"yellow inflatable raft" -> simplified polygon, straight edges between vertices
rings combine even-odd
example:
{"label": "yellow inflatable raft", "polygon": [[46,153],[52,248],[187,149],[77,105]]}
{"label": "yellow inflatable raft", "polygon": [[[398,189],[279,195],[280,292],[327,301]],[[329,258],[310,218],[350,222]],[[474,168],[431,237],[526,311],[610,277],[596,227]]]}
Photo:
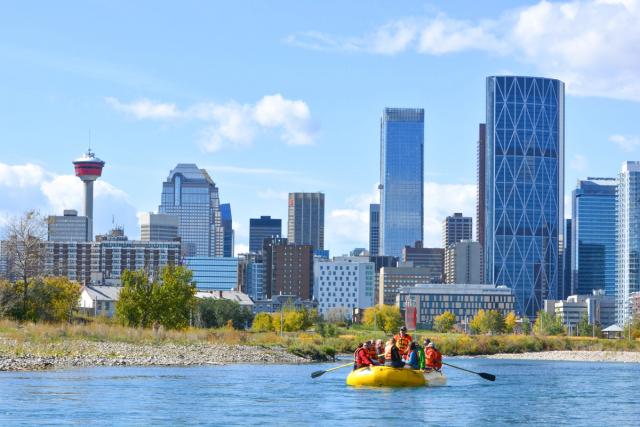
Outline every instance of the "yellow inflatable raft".
{"label": "yellow inflatable raft", "polygon": [[442,385],[446,384],[446,376],[440,372],[433,371],[425,373],[424,371],[401,368],[395,368],[384,366],[373,366],[354,370],[349,374],[346,381],[347,385],[356,386],[389,387],[413,387]]}

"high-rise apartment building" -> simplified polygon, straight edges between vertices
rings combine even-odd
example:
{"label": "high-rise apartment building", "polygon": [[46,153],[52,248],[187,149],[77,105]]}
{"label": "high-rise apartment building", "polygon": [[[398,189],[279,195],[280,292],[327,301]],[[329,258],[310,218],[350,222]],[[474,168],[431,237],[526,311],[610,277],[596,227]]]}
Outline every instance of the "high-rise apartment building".
{"label": "high-rise apartment building", "polygon": [[317,250],[324,250],[324,219],[325,197],[324,193],[318,192],[316,193],[289,193],[288,204],[288,233],[287,237],[289,242],[298,245],[310,245]]}
{"label": "high-rise apartment building", "polygon": [[174,215],[147,213],[145,212],[140,215],[141,239],[143,241],[165,241],[165,242],[178,240],[179,217]]}
{"label": "high-rise apartment building", "polygon": [[543,299],[555,299],[562,274],[559,264],[559,241],[563,232],[564,214],[564,83],[554,79],[530,77],[493,76],[487,78],[485,176],[485,226],[484,259],[485,277],[489,283],[510,286],[515,293],[517,314],[532,317],[543,308]]}
{"label": "high-rise apartment building", "polygon": [[445,253],[443,248],[424,248],[421,242],[415,242],[414,247],[406,246],[403,248],[401,261],[404,263],[413,265],[415,267],[429,269],[431,272],[429,281],[426,283],[442,283],[444,279],[444,259]]}
{"label": "high-rise apartment building", "polygon": [[49,216],[47,221],[48,235],[48,241],[63,242],[85,242],[89,241],[88,228],[88,218],[85,216],[78,216],[76,210],[64,210],[63,216]]}
{"label": "high-rise apartment building", "polygon": [[221,223],[223,230],[223,257],[234,257],[234,239],[235,238],[232,221],[231,205],[229,203],[225,203],[220,205],[221,218]]}
{"label": "high-rise apartment building", "polygon": [[369,215],[369,256],[377,256],[379,253],[379,246],[380,224],[380,204],[370,204]]}
{"label": "high-rise apartment building", "polygon": [[472,217],[466,217],[461,213],[454,213],[454,215],[446,217],[442,224],[442,244],[445,249],[452,244],[464,240],[472,240],[472,231],[473,227],[472,222]]}
{"label": "high-rise apartment building", "polygon": [[450,244],[445,250],[445,269],[446,283],[453,284],[478,284],[481,276],[480,259],[481,261],[481,247],[479,243],[471,240],[463,240],[458,242]]}
{"label": "high-rise apartment building", "polygon": [[367,257],[336,257],[332,260],[324,260],[314,263],[314,298],[318,303],[319,314],[324,315],[331,312],[341,312],[345,319],[350,319],[354,308],[368,308],[374,304],[374,264],[368,261]]}
{"label": "high-rise apartment building", "polygon": [[100,272],[99,268],[101,264],[98,261],[94,267],[91,262],[96,259],[92,257],[92,253],[99,251],[99,243],[75,241],[49,241],[44,243],[44,270],[45,274],[53,276],[62,276],[85,285],[91,280],[91,272]]}
{"label": "high-rise apartment building", "polygon": [[282,229],[282,219],[271,218],[271,216],[260,216],[260,218],[250,218],[249,237],[249,251],[252,253],[257,253],[262,251],[264,240],[268,238],[277,237],[281,237]]}
{"label": "high-rise apartment building", "polygon": [[416,108],[385,108],[381,119],[380,180],[380,234],[379,255],[400,257],[404,246],[413,244],[417,241],[423,241],[424,203],[424,110]]}
{"label": "high-rise apartment building", "polygon": [[249,254],[247,257],[247,264],[245,280],[246,284],[246,292],[254,301],[266,299],[265,286],[265,266],[263,258],[261,254]]}
{"label": "high-rise apartment building", "polygon": [[287,238],[270,238],[265,240],[263,248],[265,284],[264,293],[267,299],[280,295],[294,295],[306,300],[311,298],[313,294],[313,245],[300,245],[288,242]]}
{"label": "high-rise apartment building", "polygon": [[616,271],[616,317],[618,325],[626,325],[631,319],[631,303],[630,298],[633,293],[640,291],[640,161],[628,161],[623,163],[618,179],[617,200],[617,233],[616,244],[617,248]]}
{"label": "high-rise apartment building", "polygon": [[218,189],[206,170],[200,169],[194,164],[178,164],[170,173],[163,186],[159,213],[173,215],[179,217],[179,234],[186,256],[220,257],[224,255],[224,234]]}
{"label": "high-rise apartment building", "polygon": [[584,180],[579,180],[576,188],[572,193],[572,243],[571,266],[572,276],[571,295],[590,295],[594,290],[603,289],[606,295],[615,296],[616,243],[616,200],[617,180],[613,178],[588,178]]}

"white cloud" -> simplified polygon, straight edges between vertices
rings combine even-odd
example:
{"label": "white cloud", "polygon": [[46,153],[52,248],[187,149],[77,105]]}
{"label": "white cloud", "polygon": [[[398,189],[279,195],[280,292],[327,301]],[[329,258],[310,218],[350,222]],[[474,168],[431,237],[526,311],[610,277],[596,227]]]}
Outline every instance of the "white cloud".
{"label": "white cloud", "polygon": [[610,136],[609,140],[618,146],[622,150],[626,152],[632,152],[636,150],[640,145],[640,137],[636,136],[633,136],[616,134]]}
{"label": "white cloud", "polygon": [[249,246],[245,244],[235,244],[234,247],[234,252],[235,250],[234,256],[236,256],[236,257],[240,254],[244,254],[249,253]]}
{"label": "white cloud", "polygon": [[280,191],[268,188],[268,189],[256,192],[257,197],[261,199],[274,200],[284,200],[284,201],[288,200],[288,192],[284,191]]}
{"label": "white cloud", "polygon": [[24,188],[38,184],[45,178],[46,173],[42,167],[29,163],[22,165],[11,165],[0,163],[0,186]]}
{"label": "white cloud", "polygon": [[114,110],[140,120],[173,120],[177,119],[202,121],[206,125],[199,133],[198,141],[205,151],[213,152],[230,145],[238,147],[251,145],[258,134],[273,130],[279,133],[281,139],[288,145],[308,145],[313,143],[315,132],[309,107],[304,101],[287,99],[279,94],[265,96],[254,104],[242,104],[232,101],[225,104],[207,103],[198,103],[183,109],[178,108],[175,104],[155,102],[144,99],[125,104],[112,96],[104,99]]}
{"label": "white cloud", "polygon": [[587,157],[581,154],[575,154],[570,161],[570,167],[575,170],[579,172],[583,172],[587,171],[588,167],[588,162]]}
{"label": "white cloud", "polygon": [[289,175],[297,173],[292,171],[287,170],[266,168],[251,168],[234,166],[224,165],[219,165],[217,166],[205,166],[205,169],[220,173],[234,173],[238,174],[259,175]]}
{"label": "white cloud", "polygon": [[361,37],[339,37],[317,32],[309,32],[290,35],[284,41],[292,46],[329,51],[357,51],[382,54],[393,54],[409,51],[437,55],[472,50],[488,51],[495,54],[512,56],[521,62],[533,66],[541,74],[562,79],[567,85],[567,91],[572,94],[640,101],[640,13],[640,0],[578,0],[553,3],[543,0],[534,5],[507,10],[499,18],[484,20],[468,21],[453,18],[441,13],[429,18],[407,18],[390,22]]}
{"label": "white cloud", "polygon": [[456,212],[461,212],[466,216],[474,217],[474,223],[475,225],[476,199],[476,185],[472,184],[442,184],[431,182],[425,182],[425,188],[424,203],[425,213],[424,236],[424,245],[427,247],[441,247],[442,237],[441,238],[442,223],[446,217]]}

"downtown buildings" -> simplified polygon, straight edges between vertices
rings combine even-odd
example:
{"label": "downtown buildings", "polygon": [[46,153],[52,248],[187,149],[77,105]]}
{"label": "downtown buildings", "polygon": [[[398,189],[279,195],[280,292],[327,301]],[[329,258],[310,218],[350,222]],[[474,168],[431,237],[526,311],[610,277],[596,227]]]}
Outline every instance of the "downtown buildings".
{"label": "downtown buildings", "polygon": [[271,216],[260,216],[260,218],[250,218],[249,237],[249,252],[254,254],[262,251],[265,239],[281,237],[282,229],[282,219],[271,218]]}
{"label": "downtown buildings", "polygon": [[423,241],[424,205],[424,110],[417,108],[385,108],[381,119],[380,152],[380,180],[379,255],[400,257],[404,246],[413,244],[417,241]]}
{"label": "downtown buildings", "polygon": [[509,286],[514,291],[516,312],[533,318],[543,306],[543,299],[555,299],[562,276],[559,247],[564,224],[564,84],[559,80],[533,77],[493,76],[487,78],[485,162],[484,175],[485,212],[483,261],[486,283]]}
{"label": "downtown buildings", "polygon": [[311,245],[314,250],[324,251],[324,216],[325,198],[324,194],[320,192],[314,193],[302,193],[289,193],[288,200],[288,219],[287,238],[290,243],[301,245]]}

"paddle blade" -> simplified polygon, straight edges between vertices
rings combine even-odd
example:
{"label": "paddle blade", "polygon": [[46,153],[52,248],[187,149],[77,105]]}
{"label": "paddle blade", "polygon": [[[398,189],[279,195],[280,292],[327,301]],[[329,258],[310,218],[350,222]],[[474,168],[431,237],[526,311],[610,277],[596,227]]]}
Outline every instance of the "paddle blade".
{"label": "paddle blade", "polygon": [[485,379],[489,381],[494,381],[496,380],[496,376],[488,373],[478,373],[478,375]]}
{"label": "paddle blade", "polygon": [[324,374],[327,371],[322,370],[320,371],[316,371],[312,373],[311,374],[311,378],[316,378]]}

